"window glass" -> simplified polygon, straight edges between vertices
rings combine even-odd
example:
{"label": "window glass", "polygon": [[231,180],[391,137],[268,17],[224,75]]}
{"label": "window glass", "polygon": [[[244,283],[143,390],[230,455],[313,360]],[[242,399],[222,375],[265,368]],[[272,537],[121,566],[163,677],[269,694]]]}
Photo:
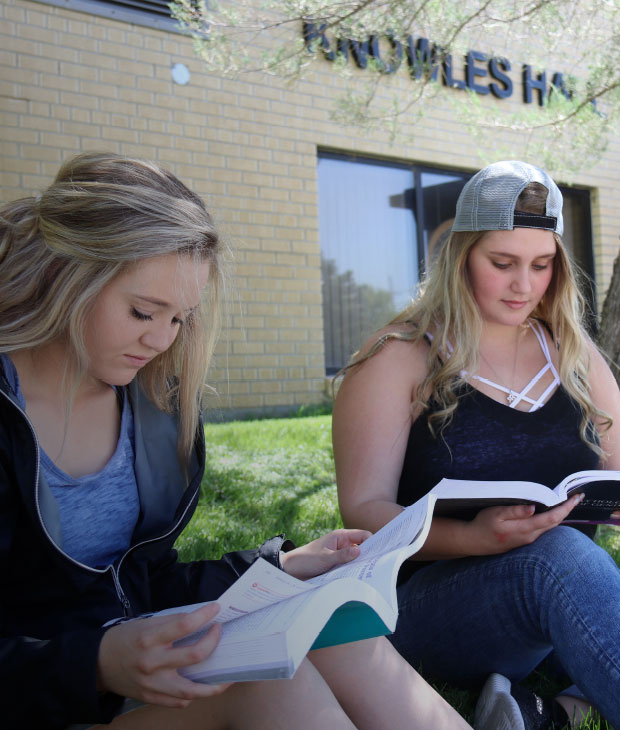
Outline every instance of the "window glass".
{"label": "window glass", "polygon": [[580,266],[590,272],[591,266],[589,262],[592,256],[591,243],[591,234],[589,230],[590,223],[589,214],[589,197],[581,191],[574,191],[570,189],[562,188],[563,204],[564,232],[562,238],[564,244],[575,260]]}
{"label": "window glass", "polygon": [[423,209],[421,219],[421,229],[423,233],[423,241],[425,260],[427,264],[433,261],[443,242],[449,235],[454,217],[458,196],[468,177],[464,175],[423,171],[420,175],[420,179],[422,191]]}
{"label": "window glass", "polygon": [[343,366],[371,332],[383,325],[407,304],[413,294],[418,277],[417,263],[416,224],[410,199],[413,191],[413,172],[409,169],[321,157],[318,166],[319,196],[319,227],[322,256],[322,273],[326,362],[327,373],[333,373]]}
{"label": "window glass", "polygon": [[563,208],[564,230],[562,241],[578,268],[578,281],[587,305],[587,325],[591,333],[595,336],[597,325],[597,315],[596,288],[594,284],[594,265],[591,224],[590,199],[588,191],[561,187],[563,198]]}

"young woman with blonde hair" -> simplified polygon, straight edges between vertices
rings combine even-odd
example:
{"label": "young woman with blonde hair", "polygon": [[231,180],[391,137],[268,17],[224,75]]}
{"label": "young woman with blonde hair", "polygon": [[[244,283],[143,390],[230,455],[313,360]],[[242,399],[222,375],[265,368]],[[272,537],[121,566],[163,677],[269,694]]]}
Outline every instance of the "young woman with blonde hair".
{"label": "young woman with blonde hair", "polygon": [[[333,435],[340,505],[345,524],[377,530],[407,505],[422,497],[442,478],[539,481],[552,487],[574,470],[620,467],[620,393],[608,367],[583,328],[582,304],[569,258],[562,243],[562,195],[550,176],[527,162],[508,161],[492,164],[472,177],[459,197],[453,229],[417,300],[365,345],[347,368],[334,405]],[[535,515],[531,506],[489,507],[469,521],[435,517],[425,546],[411,562],[399,588],[399,619],[393,643],[410,662],[432,677],[472,686],[491,674],[478,707],[477,729],[546,728],[589,710],[590,701],[616,726],[620,726],[618,698],[620,691],[620,573],[610,557],[581,531],[561,524],[578,501],[576,497],[545,513]],[[553,652],[575,685],[555,702],[543,703],[514,686]]]}
{"label": "young woman with blonde hair", "polygon": [[229,554],[219,561],[178,562],[173,544],[196,508],[206,455],[199,400],[215,338],[222,246],[204,202],[176,178],[155,164],[106,153],[86,153],[67,161],[44,193],[0,208],[0,572],[0,691],[3,727],[85,728],[102,722],[119,729],[314,728],[465,728],[469,726],[407,665],[384,638],[313,651],[292,680],[212,686],[190,682],[176,671],[209,656],[219,639],[217,624],[196,645],[174,648],[173,642],[208,622],[218,610],[214,603],[190,613],[128,621],[105,629],[104,624],[120,615],[131,617],[169,607],[216,599],[258,555],[302,579],[354,558],[368,531],[341,529],[300,548],[283,551],[284,536],[272,538],[257,550]]}

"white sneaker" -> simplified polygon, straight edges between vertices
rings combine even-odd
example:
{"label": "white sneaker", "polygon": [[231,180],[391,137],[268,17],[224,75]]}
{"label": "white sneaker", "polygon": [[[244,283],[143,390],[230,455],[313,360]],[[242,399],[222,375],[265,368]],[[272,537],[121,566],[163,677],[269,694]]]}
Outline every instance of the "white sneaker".
{"label": "white sneaker", "polygon": [[475,709],[474,730],[525,730],[524,720],[518,704],[511,694],[511,683],[507,678],[499,674],[495,673],[489,676],[482,690]]}

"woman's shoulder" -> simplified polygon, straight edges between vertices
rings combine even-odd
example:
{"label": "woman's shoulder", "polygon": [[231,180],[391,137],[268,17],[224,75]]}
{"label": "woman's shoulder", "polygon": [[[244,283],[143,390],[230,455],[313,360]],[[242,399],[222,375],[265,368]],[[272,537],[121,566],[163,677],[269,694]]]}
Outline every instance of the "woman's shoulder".
{"label": "woman's shoulder", "polygon": [[388,352],[397,353],[403,356],[415,357],[422,355],[425,359],[428,352],[430,339],[423,334],[419,334],[418,330],[412,323],[400,322],[388,325],[377,331],[365,341],[359,351],[359,358],[363,358],[371,354]]}
{"label": "woman's shoulder", "polygon": [[411,327],[399,324],[389,326],[378,331],[364,343],[353,364],[346,369],[342,380],[338,383],[336,400],[334,408],[334,424],[350,423],[350,419],[359,419],[361,413],[374,430],[383,422],[378,414],[389,414],[389,420],[402,424],[410,421],[412,416],[412,405],[416,400],[416,395],[428,372],[427,360],[428,346],[424,339],[416,336]]}
{"label": "woman's shoulder", "polygon": [[603,394],[609,394],[616,391],[618,387],[610,366],[604,354],[589,337],[585,340],[590,360],[588,376],[590,388],[592,393],[599,391]]}
{"label": "woman's shoulder", "polygon": [[377,331],[365,341],[354,360],[346,370],[346,378],[354,374],[357,380],[368,380],[383,379],[394,384],[399,382],[411,387],[418,384],[425,378],[428,368],[427,361],[429,346],[428,341],[417,333],[415,328],[406,322],[389,325]]}

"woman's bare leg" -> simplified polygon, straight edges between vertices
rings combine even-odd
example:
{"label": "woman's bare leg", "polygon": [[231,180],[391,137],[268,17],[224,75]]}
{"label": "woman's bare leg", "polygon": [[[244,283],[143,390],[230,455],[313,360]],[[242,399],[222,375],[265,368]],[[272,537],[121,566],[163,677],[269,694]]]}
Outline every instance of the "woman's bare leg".
{"label": "woman's bare leg", "polygon": [[599,715],[587,702],[580,699],[571,697],[567,695],[561,695],[555,698],[557,702],[561,705],[568,715],[571,727],[578,727],[584,720],[589,719],[591,720]]}
{"label": "woman's bare leg", "polygon": [[103,730],[199,730],[326,730],[356,730],[324,680],[312,664],[305,659],[292,680],[283,680],[234,684],[221,694],[207,699],[194,701],[184,710],[145,706],[116,718],[111,724],[99,727]]}
{"label": "woman's bare leg", "polygon": [[465,721],[398,653],[386,639],[380,638],[331,647],[311,652],[308,657],[321,673],[347,714],[359,730],[456,730],[472,729]]}

